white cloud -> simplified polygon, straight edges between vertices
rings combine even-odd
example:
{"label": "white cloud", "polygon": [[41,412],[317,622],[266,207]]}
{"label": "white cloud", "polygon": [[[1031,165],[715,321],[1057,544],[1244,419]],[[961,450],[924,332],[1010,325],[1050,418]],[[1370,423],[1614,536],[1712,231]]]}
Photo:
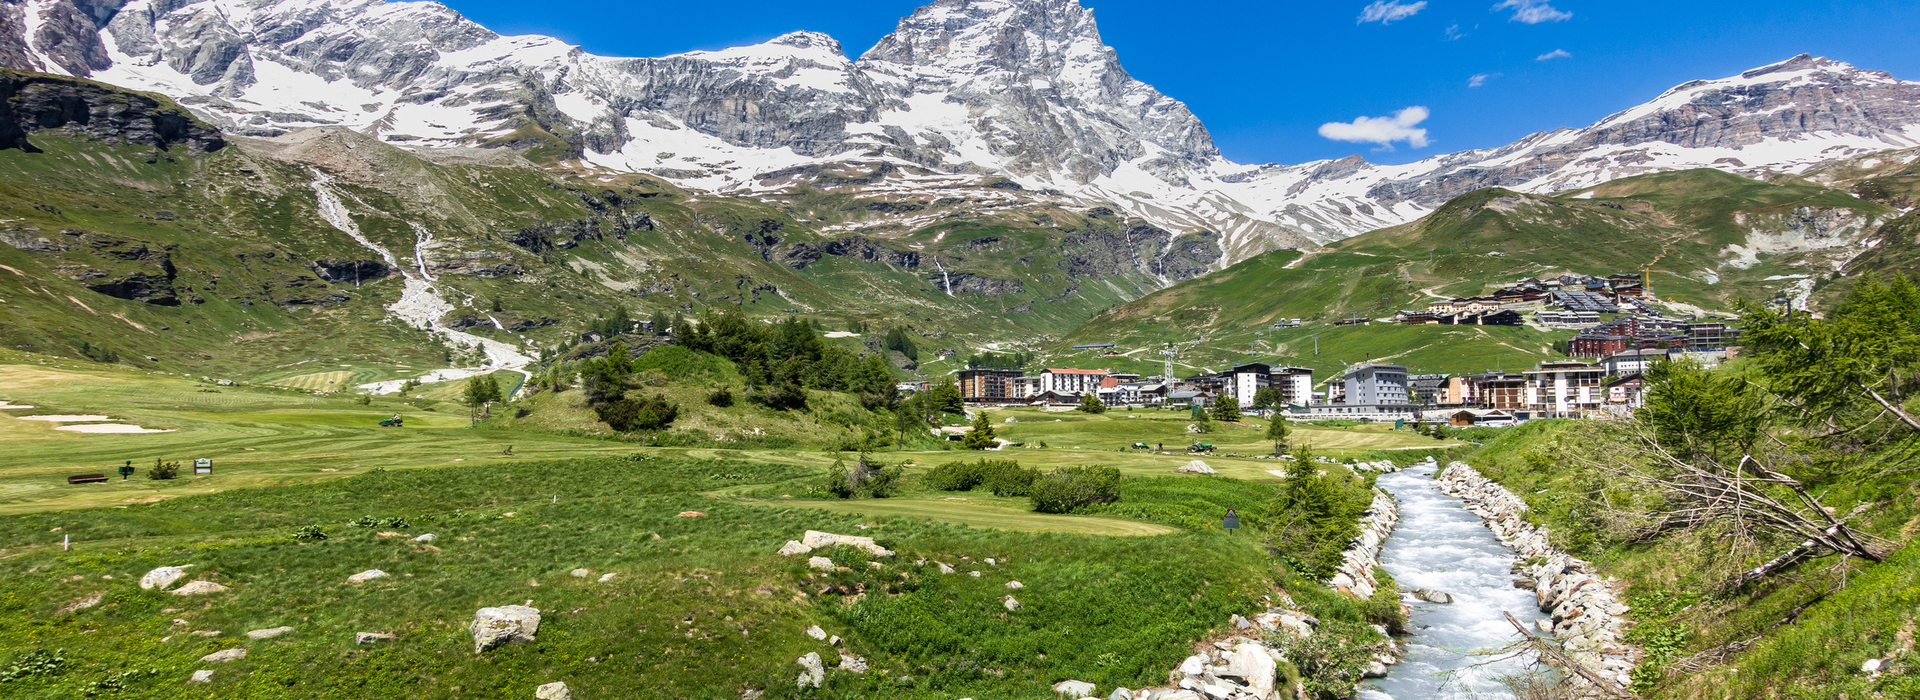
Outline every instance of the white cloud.
{"label": "white cloud", "polygon": [[1393,143],[1403,141],[1413,148],[1423,148],[1430,144],[1426,129],[1415,126],[1430,117],[1430,111],[1425,106],[1411,106],[1400,110],[1387,117],[1360,117],[1349,123],[1332,122],[1321,125],[1318,130],[1319,135],[1332,140],[1357,143],[1374,143],[1386,150],[1393,150]]}
{"label": "white cloud", "polygon": [[1491,79],[1499,77],[1501,73],[1481,73],[1469,77],[1468,87],[1473,88],[1481,87]]}
{"label": "white cloud", "polygon": [[1457,40],[1466,36],[1465,32],[1461,30],[1460,25],[1456,22],[1445,29],[1445,36],[1448,41]]}
{"label": "white cloud", "polygon": [[1427,6],[1427,2],[1423,0],[1411,3],[1402,3],[1395,0],[1377,0],[1364,8],[1357,23],[1363,23],[1379,21],[1383,24],[1415,15]]}
{"label": "white cloud", "polygon": [[1504,0],[1492,8],[1493,12],[1512,8],[1514,14],[1509,20],[1532,24],[1562,21],[1571,18],[1573,14],[1553,7],[1545,0]]}
{"label": "white cloud", "polygon": [[1567,58],[1572,57],[1571,53],[1563,49],[1555,49],[1553,51],[1537,56],[1535,61],[1547,61],[1560,58]]}

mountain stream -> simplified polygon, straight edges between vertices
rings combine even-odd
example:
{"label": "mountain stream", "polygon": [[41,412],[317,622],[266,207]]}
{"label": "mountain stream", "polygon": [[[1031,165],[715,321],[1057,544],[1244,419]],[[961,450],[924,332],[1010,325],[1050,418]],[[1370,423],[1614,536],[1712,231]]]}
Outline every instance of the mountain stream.
{"label": "mountain stream", "polygon": [[[530,380],[532,375],[523,369],[535,360],[511,344],[458,331],[443,324],[440,318],[454,310],[454,306],[443,298],[427,268],[426,249],[433,241],[432,233],[418,223],[408,222],[416,234],[414,262],[417,272],[404,267],[393,253],[370,240],[361,231],[332,187],[330,177],[315,168],[312,185],[318,200],[320,214],[335,228],[347,234],[358,243],[380,255],[387,264],[401,273],[405,281],[400,300],[386,306],[390,315],[418,329],[442,336],[455,346],[481,348],[487,359],[482,367],[435,369],[418,378],[423,382],[445,382],[486,374],[503,369],[518,372]],[[407,380],[390,380],[359,385],[377,394],[396,393]],[[473,307],[473,300],[469,295],[462,305]],[[503,328],[499,321],[487,315],[497,328]],[[355,199],[356,203],[367,206],[365,202]]]}
{"label": "mountain stream", "polygon": [[1525,671],[1529,660],[1473,655],[1476,651],[1499,649],[1518,639],[1518,633],[1502,615],[1505,610],[1530,627],[1540,618],[1533,592],[1514,588],[1510,567],[1517,561],[1515,553],[1498,543],[1479,517],[1464,508],[1462,501],[1441,493],[1433,479],[1439,465],[1424,462],[1408,469],[1378,477],[1377,484],[1400,502],[1400,520],[1381,552],[1382,566],[1395,578],[1403,592],[1420,587],[1452,595],[1452,604],[1437,604],[1406,598],[1412,608],[1409,637],[1403,638],[1403,659],[1386,678],[1367,682],[1360,697],[1366,700],[1475,700],[1512,697],[1498,679]]}

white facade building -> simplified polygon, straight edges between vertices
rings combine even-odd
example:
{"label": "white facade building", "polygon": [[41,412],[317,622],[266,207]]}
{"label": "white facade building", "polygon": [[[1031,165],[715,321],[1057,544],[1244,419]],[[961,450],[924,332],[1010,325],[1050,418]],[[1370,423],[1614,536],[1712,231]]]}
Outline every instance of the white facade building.
{"label": "white facade building", "polygon": [[1279,391],[1285,404],[1292,406],[1306,406],[1312,402],[1312,370],[1308,368],[1288,366],[1271,369],[1268,376],[1268,384]]}
{"label": "white facade building", "polygon": [[1062,393],[1083,392],[1096,392],[1102,387],[1102,381],[1108,376],[1105,370],[1089,370],[1069,368],[1047,368],[1040,373],[1040,392],[1051,391]]}
{"label": "white facade building", "polygon": [[1407,382],[1407,371],[1404,366],[1363,363],[1348,368],[1342,375],[1345,403],[1367,405],[1395,405],[1408,403]]}

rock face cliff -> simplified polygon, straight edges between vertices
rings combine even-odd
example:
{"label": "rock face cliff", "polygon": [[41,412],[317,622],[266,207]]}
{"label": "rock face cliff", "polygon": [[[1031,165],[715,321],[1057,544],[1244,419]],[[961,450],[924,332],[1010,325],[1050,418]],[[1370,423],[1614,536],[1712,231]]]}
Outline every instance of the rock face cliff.
{"label": "rock face cliff", "polygon": [[35,132],[54,130],[98,140],[152,146],[167,150],[178,145],[192,151],[214,151],[226,144],[220,132],[164,98],[131,93],[84,80],[0,69],[0,148],[16,148],[32,152],[39,151],[26,137]]}
{"label": "rock face cliff", "polygon": [[797,31],[757,45],[652,58],[600,58],[545,36],[499,36],[438,3],[364,0],[8,0],[0,3],[0,65],[85,76],[170,95],[230,133],[269,136],[316,125],[340,125],[396,143],[509,147],[664,177],[696,190],[763,196],[806,185],[868,188],[933,200],[954,183],[1000,178],[1026,198],[1110,206],[1167,231],[1218,233],[1223,264],[1278,246],[1308,246],[1415,219],[1455,195],[1486,186],[1549,192],[1652,171],[1706,166],[1740,172],[1797,171],[1830,159],[1920,143],[1920,84],[1806,55],[1723,79],[1690,83],[1585,128],[1538,133],[1507,146],[1442,155],[1412,164],[1382,166],[1355,157],[1294,165],[1242,165],[1221,157],[1206,129],[1184,104],[1129,76],[1100,37],[1092,12],[1074,0],[940,0],[917,10],[856,61],[828,35]]}

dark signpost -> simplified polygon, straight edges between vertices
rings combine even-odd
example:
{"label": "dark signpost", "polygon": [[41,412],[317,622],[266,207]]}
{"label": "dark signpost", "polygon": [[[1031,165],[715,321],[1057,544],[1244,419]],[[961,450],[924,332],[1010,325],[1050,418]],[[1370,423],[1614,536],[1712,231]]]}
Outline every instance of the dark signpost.
{"label": "dark signpost", "polygon": [[117,470],[124,480],[134,473],[135,469],[131,466],[131,462],[129,459],[124,465]]}
{"label": "dark signpost", "polygon": [[1234,509],[1229,509],[1223,519],[1223,527],[1228,530],[1230,534],[1235,530],[1239,528],[1239,517]]}

